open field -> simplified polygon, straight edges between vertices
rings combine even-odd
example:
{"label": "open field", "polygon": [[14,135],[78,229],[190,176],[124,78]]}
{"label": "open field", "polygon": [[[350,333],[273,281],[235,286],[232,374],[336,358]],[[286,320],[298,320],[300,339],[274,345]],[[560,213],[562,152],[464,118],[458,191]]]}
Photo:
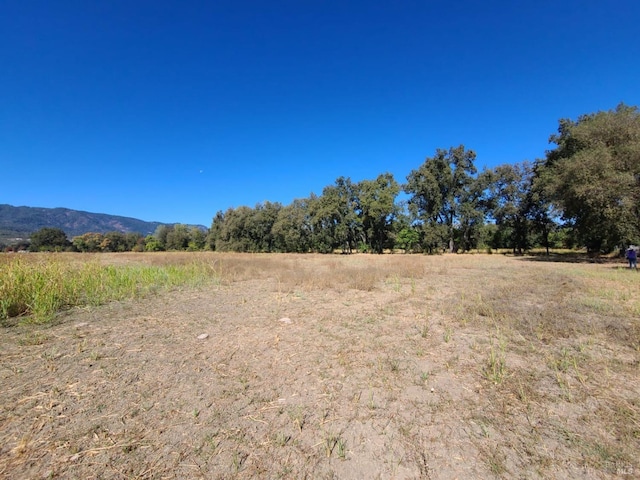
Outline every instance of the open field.
{"label": "open field", "polygon": [[135,287],[111,303],[85,301],[42,324],[10,317],[0,331],[0,478],[182,479],[187,478],[431,479],[499,478],[637,478],[640,474],[640,274],[626,270],[623,263],[544,262],[532,257],[493,255],[350,255],[352,256],[208,254],[25,255],[21,262],[57,262],[82,269],[85,262],[104,265],[147,272],[143,267],[174,267],[192,276],[154,289]]}

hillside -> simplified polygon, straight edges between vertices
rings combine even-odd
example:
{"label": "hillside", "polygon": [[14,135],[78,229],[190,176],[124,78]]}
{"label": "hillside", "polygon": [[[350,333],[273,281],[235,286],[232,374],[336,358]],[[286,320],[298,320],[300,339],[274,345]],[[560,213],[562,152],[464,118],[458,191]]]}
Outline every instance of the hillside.
{"label": "hillside", "polygon": [[21,206],[17,207],[5,204],[0,204],[0,241],[20,238],[27,239],[32,232],[44,227],[53,227],[63,229],[69,238],[89,232],[104,233],[112,231],[118,231],[124,233],[135,232],[145,235],[152,234],[162,222],[149,222],[133,218],[99,213],[93,213],[63,208],[46,208]]}

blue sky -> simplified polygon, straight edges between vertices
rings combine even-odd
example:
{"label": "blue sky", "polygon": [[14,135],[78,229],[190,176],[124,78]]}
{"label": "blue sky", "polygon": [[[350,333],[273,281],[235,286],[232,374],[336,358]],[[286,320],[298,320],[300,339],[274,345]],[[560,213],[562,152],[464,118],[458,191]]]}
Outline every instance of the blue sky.
{"label": "blue sky", "polygon": [[266,201],[286,203],[317,193],[341,175],[358,182],[390,171],[400,183],[438,149],[462,144],[476,152],[478,169],[543,157],[560,119],[614,108],[617,104],[640,105],[640,2],[635,0],[423,1],[274,0],[268,1],[168,1],[0,0],[0,203],[45,207],[61,207],[161,221],[209,225],[216,211]]}

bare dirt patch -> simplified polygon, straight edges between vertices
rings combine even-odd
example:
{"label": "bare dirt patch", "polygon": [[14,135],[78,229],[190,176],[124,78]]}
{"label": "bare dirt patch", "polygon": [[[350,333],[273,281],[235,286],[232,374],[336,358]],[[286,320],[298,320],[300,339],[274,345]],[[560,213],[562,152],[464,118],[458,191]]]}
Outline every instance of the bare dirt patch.
{"label": "bare dirt patch", "polygon": [[[632,478],[640,473],[640,393],[637,382],[640,362],[640,323],[634,273],[609,265],[547,263],[487,255],[405,256],[208,255],[201,258],[216,264],[222,283],[161,293],[143,299],[65,312],[52,327],[25,325],[0,330],[0,441],[0,474],[1,478],[395,478]],[[104,262],[183,261],[180,256],[102,256]]]}

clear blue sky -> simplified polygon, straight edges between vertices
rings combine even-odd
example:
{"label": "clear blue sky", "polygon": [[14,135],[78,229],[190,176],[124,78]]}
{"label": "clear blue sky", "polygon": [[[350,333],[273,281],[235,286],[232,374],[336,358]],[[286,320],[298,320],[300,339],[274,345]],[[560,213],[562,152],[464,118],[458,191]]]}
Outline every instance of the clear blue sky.
{"label": "clear blue sky", "polygon": [[255,0],[166,1],[0,0],[0,202],[18,206],[61,207],[133,217],[151,221],[209,224],[216,211],[266,201],[290,202],[317,193],[341,175],[358,182],[390,171],[400,183],[438,149],[462,144],[476,151],[478,169],[542,157],[560,119],[613,108],[620,102],[640,106],[640,3],[636,0],[435,1]]}

